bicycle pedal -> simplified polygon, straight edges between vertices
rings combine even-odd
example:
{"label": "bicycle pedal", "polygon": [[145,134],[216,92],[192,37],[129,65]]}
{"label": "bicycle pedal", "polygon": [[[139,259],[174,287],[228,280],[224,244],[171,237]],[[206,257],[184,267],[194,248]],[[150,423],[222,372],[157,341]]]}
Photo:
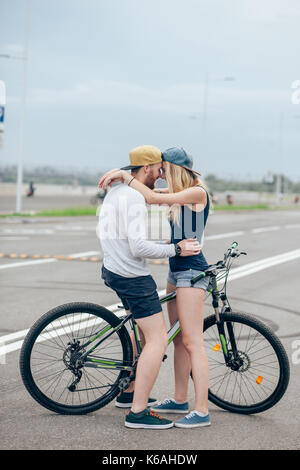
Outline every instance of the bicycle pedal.
{"label": "bicycle pedal", "polygon": [[122,379],[121,379],[119,383],[119,389],[121,393],[125,391],[128,387],[129,388],[131,380],[130,377],[126,377]]}

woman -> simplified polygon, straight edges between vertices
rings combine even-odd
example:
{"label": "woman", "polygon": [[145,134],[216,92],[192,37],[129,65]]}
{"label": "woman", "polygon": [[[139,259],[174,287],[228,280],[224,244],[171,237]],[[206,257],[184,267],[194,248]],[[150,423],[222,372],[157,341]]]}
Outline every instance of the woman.
{"label": "woman", "polygon": [[[177,289],[176,301],[168,302],[168,313],[171,325],[179,318],[182,332],[174,338],[174,354],[175,390],[174,399],[167,398],[151,409],[164,413],[182,413],[187,414],[184,418],[175,422],[175,426],[187,428],[210,425],[210,419],[208,408],[208,392],[209,370],[203,339],[203,314],[205,293],[208,286],[208,279],[202,279],[192,286],[190,280],[209,267],[201,250],[199,255],[187,257],[176,256],[169,259],[170,267],[166,292],[169,293]],[[168,192],[157,190],[151,190],[125,171],[115,170],[106,174],[101,183],[104,187],[114,181],[120,180],[142,193],[148,204],[163,204],[169,206],[169,218],[171,229],[171,243],[177,243],[185,238],[197,238],[200,244],[203,240],[203,234],[209,210],[209,197],[206,189],[197,176],[198,173],[192,170],[192,158],[181,148],[172,148],[163,152],[162,156],[164,161],[162,171],[168,185]],[[195,394],[195,409],[189,413],[189,406],[187,400],[189,378],[192,371]]]}

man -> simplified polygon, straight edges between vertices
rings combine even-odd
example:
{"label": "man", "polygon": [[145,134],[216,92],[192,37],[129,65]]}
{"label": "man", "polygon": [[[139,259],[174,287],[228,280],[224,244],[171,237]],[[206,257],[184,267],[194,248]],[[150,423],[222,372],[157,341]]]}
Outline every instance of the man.
{"label": "man", "polygon": [[[135,382],[133,386],[117,398],[116,406],[132,408],[125,418],[125,426],[132,428],[144,428],[165,429],[173,426],[173,422],[162,418],[154,413],[148,408],[155,400],[148,398],[157,377],[168,342],[167,333],[164,317],[154,281],[145,258],[160,258],[173,257],[177,253],[181,256],[190,256],[200,252],[200,244],[194,240],[182,240],[177,248],[172,244],[156,243],[146,239],[145,217],[147,213],[145,199],[139,192],[131,188],[129,184],[120,184],[111,189],[105,198],[100,212],[98,233],[104,255],[102,270],[102,277],[107,285],[113,289],[121,299],[127,313],[131,312],[141,332],[143,347],[138,363]],[[153,190],[156,179],[162,176],[162,153],[158,148],[148,145],[144,145],[133,149],[130,153],[130,165],[121,169],[131,170],[131,175]]]}

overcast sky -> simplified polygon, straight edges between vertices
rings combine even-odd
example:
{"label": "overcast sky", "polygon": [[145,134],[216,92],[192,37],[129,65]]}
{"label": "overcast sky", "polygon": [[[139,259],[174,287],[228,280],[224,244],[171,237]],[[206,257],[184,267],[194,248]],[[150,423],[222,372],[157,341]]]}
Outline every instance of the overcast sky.
{"label": "overcast sky", "polygon": [[[194,157],[194,167],[204,174],[213,173],[219,176],[246,178],[259,178],[271,171],[282,171],[290,177],[300,179],[300,104],[292,104],[292,84],[300,78],[300,0],[30,0],[30,18],[27,79],[24,165],[52,165],[61,168],[85,168],[97,171],[127,164],[130,149],[140,144],[152,144],[163,150],[176,145],[185,147]],[[4,142],[0,152],[0,164],[17,163],[19,154],[20,106],[23,78],[23,64],[21,60],[0,58],[0,79],[6,82],[7,98]],[[23,54],[26,0],[0,0],[0,54],[19,56]],[[205,80],[208,76],[206,126],[203,132]],[[282,136],[282,153],[280,158],[280,136]]]}

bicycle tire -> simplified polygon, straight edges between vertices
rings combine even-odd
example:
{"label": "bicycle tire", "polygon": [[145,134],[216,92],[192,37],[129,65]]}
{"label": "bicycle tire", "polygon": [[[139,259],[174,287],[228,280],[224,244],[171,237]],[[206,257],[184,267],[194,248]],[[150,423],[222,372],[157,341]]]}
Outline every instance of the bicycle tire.
{"label": "bicycle tire", "polygon": [[[221,314],[220,317],[225,323],[231,321],[235,328],[238,324],[248,326],[250,331],[255,331],[265,339],[269,345],[278,361],[278,381],[271,394],[256,403],[248,404],[234,403],[227,399],[220,397],[210,386],[208,396],[210,401],[219,407],[228,411],[243,414],[253,414],[265,411],[274,406],[283,396],[288,386],[290,374],[289,360],[285,350],[281,342],[268,326],[256,318],[244,313],[232,312]],[[212,315],[204,319],[204,325],[203,332],[205,337],[205,332],[211,332],[212,327],[216,326],[216,316]],[[263,376],[258,375],[257,368],[260,366],[256,365],[255,371],[252,373],[251,380],[257,376],[258,384],[264,380]],[[244,354],[244,357],[248,362],[247,366],[248,368],[245,372],[251,369],[251,358]],[[225,361],[221,347],[218,352],[222,355],[223,361],[223,366],[226,367]],[[253,384],[251,383],[251,390],[253,394],[258,393]],[[209,346],[206,339],[205,338],[206,351]],[[241,370],[235,374],[240,373],[242,378]],[[232,370],[229,374],[234,374]],[[240,382],[245,379],[241,378]],[[244,337],[244,342],[247,340]]]}
{"label": "bicycle tire", "polygon": [[[90,402],[77,404],[67,404],[59,402],[49,397],[36,382],[35,373],[33,369],[34,355],[34,349],[38,343],[45,343],[45,337],[50,338],[49,343],[51,343],[53,332],[58,331],[58,346],[63,345],[63,334],[58,327],[58,323],[64,324],[63,328],[67,330],[71,322],[73,331],[78,324],[76,321],[72,324],[69,316],[79,315],[92,315],[95,322],[105,322],[112,327],[116,327],[122,322],[119,318],[111,312],[103,307],[96,304],[84,302],[71,302],[73,303],[64,304],[52,309],[39,318],[31,328],[26,336],[21,349],[19,362],[21,375],[24,385],[31,396],[41,405],[50,410],[60,414],[86,414],[99,409],[106,405],[116,397],[120,390],[119,384],[120,380],[129,376],[130,372],[125,370],[117,371],[118,375],[108,390],[103,396],[97,397]],[[133,355],[132,344],[126,327],[122,326],[113,336],[120,341],[120,353],[125,364],[132,364]],[[60,361],[52,359],[53,363],[57,362],[59,368],[63,363],[63,356]],[[56,322],[56,330],[49,327],[54,322]],[[86,376],[88,372],[84,371],[85,377],[85,381],[88,382]],[[94,371],[100,369],[88,369]],[[86,319],[85,324],[89,325]],[[49,332],[46,331],[48,326]],[[74,336],[74,332],[70,333]],[[116,341],[113,337],[112,341]],[[47,361],[43,364],[47,365]],[[63,370],[61,377],[65,371]]]}

